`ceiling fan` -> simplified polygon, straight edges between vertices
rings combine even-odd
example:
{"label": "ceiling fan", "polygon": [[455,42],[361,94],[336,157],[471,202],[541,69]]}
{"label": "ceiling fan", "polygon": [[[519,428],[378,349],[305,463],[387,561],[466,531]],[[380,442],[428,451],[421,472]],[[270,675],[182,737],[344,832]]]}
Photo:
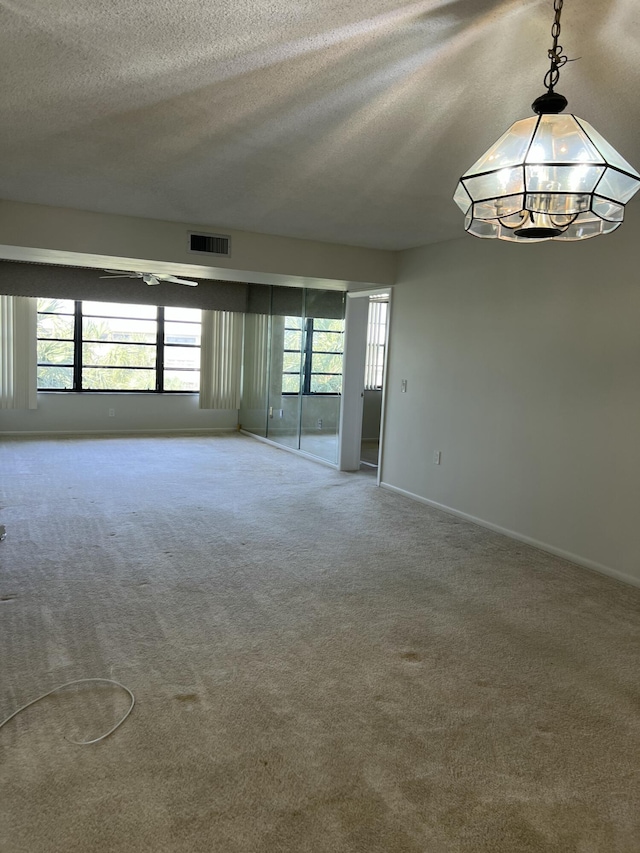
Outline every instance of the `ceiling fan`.
{"label": "ceiling fan", "polygon": [[101,279],[118,278],[139,278],[148,285],[157,285],[163,282],[173,283],[190,286],[197,286],[199,282],[176,277],[170,274],[157,273],[157,274],[133,271],[125,272],[117,270],[108,270],[103,270],[110,275],[100,276]]}

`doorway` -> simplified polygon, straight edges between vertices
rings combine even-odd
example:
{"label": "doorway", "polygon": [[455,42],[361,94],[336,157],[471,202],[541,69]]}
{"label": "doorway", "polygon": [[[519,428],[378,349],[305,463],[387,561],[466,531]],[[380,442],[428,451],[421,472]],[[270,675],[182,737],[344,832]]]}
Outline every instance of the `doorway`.
{"label": "doorway", "polygon": [[360,466],[368,469],[378,469],[379,465],[383,391],[385,372],[389,307],[389,294],[385,293],[369,295],[366,349],[363,400],[363,408],[360,453]]}

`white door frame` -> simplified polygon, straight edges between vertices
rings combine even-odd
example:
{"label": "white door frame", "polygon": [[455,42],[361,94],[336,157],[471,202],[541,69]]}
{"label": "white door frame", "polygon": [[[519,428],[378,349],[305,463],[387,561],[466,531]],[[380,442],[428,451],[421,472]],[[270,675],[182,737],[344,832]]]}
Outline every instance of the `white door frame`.
{"label": "white door frame", "polygon": [[384,373],[381,408],[380,444],[377,475],[377,484],[380,484],[382,469],[382,456],[384,429],[388,359],[389,331],[390,327],[392,286],[357,291],[347,292],[347,300],[345,322],[345,340],[343,362],[343,387],[340,420],[338,468],[342,471],[357,471],[360,467],[364,388],[369,306],[369,296],[387,294],[389,298],[385,345]]}

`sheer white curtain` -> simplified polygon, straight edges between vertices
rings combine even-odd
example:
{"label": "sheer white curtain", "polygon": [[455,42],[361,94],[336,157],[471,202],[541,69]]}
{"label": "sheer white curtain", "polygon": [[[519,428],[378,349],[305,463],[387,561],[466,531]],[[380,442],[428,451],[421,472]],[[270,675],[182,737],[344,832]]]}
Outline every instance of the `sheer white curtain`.
{"label": "sheer white curtain", "polygon": [[24,297],[0,295],[0,409],[35,409],[37,405],[37,301],[34,297]]}
{"label": "sheer white curtain", "polygon": [[202,310],[202,329],[199,407],[203,409],[231,410],[240,408],[240,393],[243,333],[243,314],[234,312]]}
{"label": "sheer white curtain", "polygon": [[269,321],[269,315],[248,313],[245,316],[245,334],[243,376],[242,385],[242,406],[247,409],[261,409],[267,407],[268,389]]}

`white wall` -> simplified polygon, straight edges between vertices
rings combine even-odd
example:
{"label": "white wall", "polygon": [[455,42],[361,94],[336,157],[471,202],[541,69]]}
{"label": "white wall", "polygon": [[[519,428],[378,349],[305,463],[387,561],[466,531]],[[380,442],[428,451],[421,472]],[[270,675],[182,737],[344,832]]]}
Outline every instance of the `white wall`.
{"label": "white wall", "polygon": [[[585,564],[640,583],[640,239],[640,218],[635,211],[618,233],[579,244],[514,245],[471,238],[408,251],[401,255],[398,285],[394,294],[382,482],[534,541]],[[442,451],[442,465],[433,465],[433,452]],[[400,391],[402,378],[409,380],[407,394]]]}
{"label": "white wall", "polygon": [[[345,289],[351,283],[392,283],[395,276],[396,256],[394,252],[230,230],[221,225],[189,224],[98,213],[0,200],[0,258],[101,268],[108,267],[146,271],[180,273],[194,277],[269,284]],[[231,236],[231,258],[221,258],[187,252],[189,230],[221,233]]]}
{"label": "white wall", "polygon": [[[197,395],[114,394],[66,393],[42,393],[38,393],[38,409],[31,411],[0,410],[0,434],[15,432],[73,432],[152,431],[158,430],[177,431],[235,429],[238,421],[238,411],[199,410]],[[114,417],[109,417],[108,412],[112,408],[115,412]]]}

